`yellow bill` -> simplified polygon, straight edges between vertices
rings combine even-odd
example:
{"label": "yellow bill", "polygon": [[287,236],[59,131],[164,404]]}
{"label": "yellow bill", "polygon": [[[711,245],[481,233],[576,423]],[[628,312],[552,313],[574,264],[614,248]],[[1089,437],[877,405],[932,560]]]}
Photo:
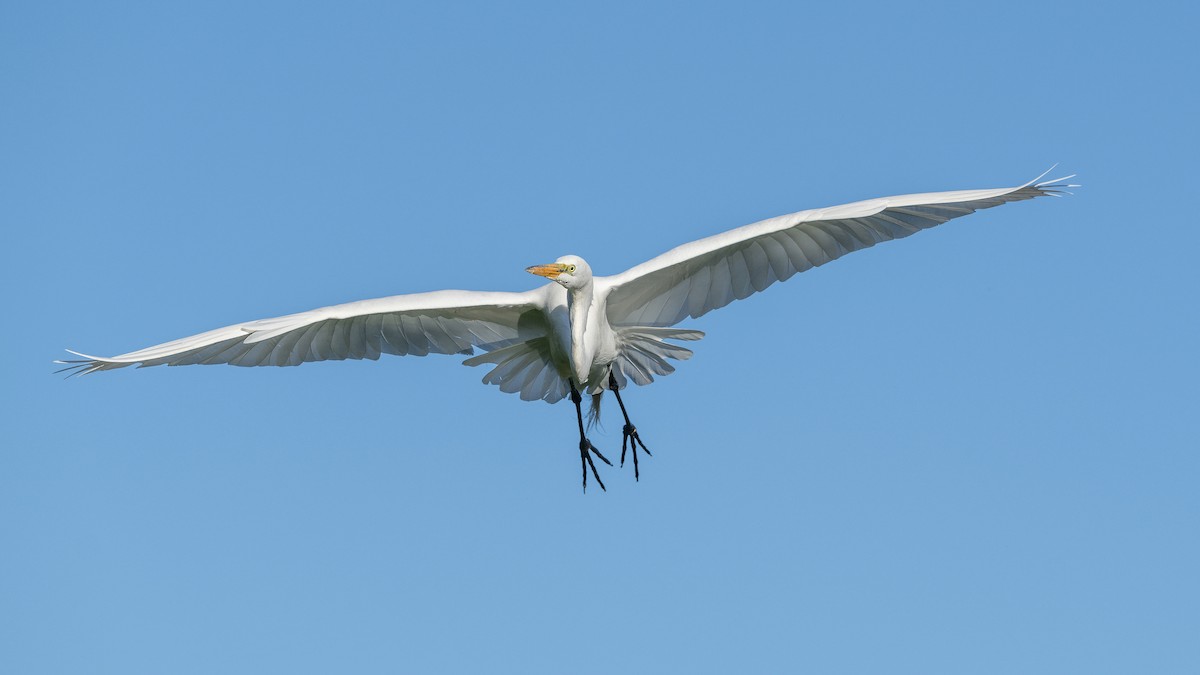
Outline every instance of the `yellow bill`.
{"label": "yellow bill", "polygon": [[566,271],[568,266],[560,263],[548,264],[528,267],[526,271],[532,274],[548,278],[549,279],[554,279],[558,276]]}

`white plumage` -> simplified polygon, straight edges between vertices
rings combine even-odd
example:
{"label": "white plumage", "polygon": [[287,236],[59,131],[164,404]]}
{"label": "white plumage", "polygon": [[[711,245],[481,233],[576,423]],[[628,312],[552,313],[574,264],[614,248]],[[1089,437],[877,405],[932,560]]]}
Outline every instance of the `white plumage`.
{"label": "white plumage", "polygon": [[670,328],[687,318],[696,318],[806,270],[884,241],[901,238],[981,209],[1060,192],[1074,186],[1061,183],[1071,177],[1008,188],[928,193],[881,198],[780,216],[685,244],[621,273],[594,277],[586,261],[570,255],[528,271],[553,280],[540,288],[518,293],[449,290],[352,302],[281,317],[246,322],[113,357],[78,355],[64,369],[84,374],[130,366],[228,364],[243,366],[292,366],[311,361],[378,358],[382,355],[479,354],[463,361],[469,366],[492,365],[482,381],[527,400],[559,401],[576,388],[597,395],[614,383],[622,389],[629,380],[642,386],[675,370],[669,361],[688,359],[692,352],[674,342],[699,340],[703,332]]}
{"label": "white plumage", "polygon": [[[83,374],[129,366],[228,364],[243,366],[291,366],[316,360],[377,359],[381,355],[472,354],[477,347],[488,353],[465,361],[468,365],[499,364],[484,380],[528,400],[559,401],[567,391],[569,331],[557,330],[551,317],[566,311],[567,291],[560,284],[553,283],[522,293],[441,291],[351,302],[290,315],[242,323],[112,357],[79,355],[81,360],[62,361]],[[1059,192],[1062,179],[1012,188],[916,194],[876,199],[780,216],[688,243],[619,274],[594,278],[590,311],[605,317],[600,329],[616,333],[618,378],[645,384],[672,371],[665,358],[685,359],[692,353],[663,339],[697,340],[701,332],[661,330],[689,317],[696,318],[808,269],[880,242],[900,238],[983,208]],[[608,363],[590,364],[603,369]]]}

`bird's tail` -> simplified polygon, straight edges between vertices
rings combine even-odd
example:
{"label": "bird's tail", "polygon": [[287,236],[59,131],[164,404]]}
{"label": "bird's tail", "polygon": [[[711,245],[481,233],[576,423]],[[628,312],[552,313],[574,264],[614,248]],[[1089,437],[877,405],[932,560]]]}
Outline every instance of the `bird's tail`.
{"label": "bird's tail", "polygon": [[587,413],[587,428],[589,431],[600,423],[601,403],[604,390],[602,389],[591,395],[591,403]]}

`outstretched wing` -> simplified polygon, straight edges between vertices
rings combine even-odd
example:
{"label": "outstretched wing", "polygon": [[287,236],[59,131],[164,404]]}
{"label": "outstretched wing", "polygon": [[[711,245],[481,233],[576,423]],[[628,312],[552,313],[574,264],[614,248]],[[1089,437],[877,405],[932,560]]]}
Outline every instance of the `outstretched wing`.
{"label": "outstretched wing", "polygon": [[83,374],[129,366],[228,364],[243,366],[293,366],[312,361],[355,359],[378,359],[380,355],[472,354],[476,346],[486,351],[547,334],[544,315],[538,307],[540,289],[521,293],[441,291],[360,301],[316,309],[306,312],[234,325],[113,357],[97,357],[71,352],[81,359],[59,361],[75,372]]}
{"label": "outstretched wing", "polygon": [[617,275],[596,279],[608,287],[607,311],[610,322],[618,326],[671,326],[688,317],[696,317],[762,290],[793,275],[880,242],[901,238],[975,211],[1006,203],[1057,194],[1073,186],[1062,183],[1069,177],[1039,183],[1035,181],[1013,188],[956,191],[896,196],[795,213],[766,220],[686,244]]}

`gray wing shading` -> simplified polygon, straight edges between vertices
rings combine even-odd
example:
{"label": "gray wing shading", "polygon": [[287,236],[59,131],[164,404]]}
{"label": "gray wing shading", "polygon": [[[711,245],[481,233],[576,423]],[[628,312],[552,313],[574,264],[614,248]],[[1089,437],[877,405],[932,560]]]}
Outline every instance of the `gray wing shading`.
{"label": "gray wing shading", "polygon": [[567,370],[564,363],[556,364],[553,358],[549,338],[544,336],[509,345],[465,360],[463,365],[474,366],[489,364],[495,365],[482,379],[483,383],[497,385],[504,393],[517,393],[525,401],[542,400],[554,404],[569,394]]}
{"label": "gray wing shading", "polygon": [[113,357],[97,357],[71,352],[82,358],[60,361],[68,366],[62,370],[83,374],[131,366],[226,364],[241,366],[292,366],[315,361],[354,359],[377,359],[383,354],[423,356],[429,354],[473,354],[475,349],[492,350],[548,333],[544,316],[538,308],[539,292],[513,293],[439,291],[347,303],[281,317],[238,324]]}
{"label": "gray wing shading", "polygon": [[689,349],[666,341],[699,341],[704,335],[702,331],[654,327],[617,327],[618,356],[613,364],[612,371],[620,388],[624,388],[630,380],[642,387],[653,382],[655,375],[664,376],[674,372],[675,368],[667,359],[682,360],[690,359],[694,353]]}
{"label": "gray wing shading", "polygon": [[885,241],[902,238],[978,210],[1046,195],[1058,195],[1063,189],[1077,186],[1060,183],[1071,177],[1010,188],[931,193],[882,198],[828,208],[800,212],[767,220],[686,244],[620,274],[602,279],[608,288],[607,309],[610,322],[616,326],[671,326],[689,317],[696,317],[762,290],[797,273]]}

